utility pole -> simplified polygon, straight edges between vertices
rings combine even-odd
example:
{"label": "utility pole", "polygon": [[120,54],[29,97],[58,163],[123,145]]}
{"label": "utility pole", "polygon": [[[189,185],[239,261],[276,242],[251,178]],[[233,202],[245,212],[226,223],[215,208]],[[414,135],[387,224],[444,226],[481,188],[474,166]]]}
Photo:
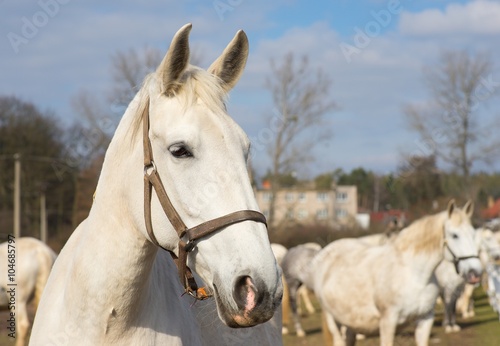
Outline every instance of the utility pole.
{"label": "utility pole", "polygon": [[380,191],[379,178],[376,174],[374,177],[374,198],[373,211],[378,213],[379,209]]}
{"label": "utility pole", "polygon": [[19,238],[21,235],[20,227],[21,229],[21,219],[20,214],[21,216],[20,204],[21,186],[20,182],[21,168],[21,164],[20,159],[21,155],[18,153],[14,154],[15,165],[14,190],[14,234],[15,238]]}
{"label": "utility pole", "polygon": [[47,243],[47,225],[46,204],[46,198],[45,191],[42,191],[40,197],[40,233],[41,241],[45,243]]}

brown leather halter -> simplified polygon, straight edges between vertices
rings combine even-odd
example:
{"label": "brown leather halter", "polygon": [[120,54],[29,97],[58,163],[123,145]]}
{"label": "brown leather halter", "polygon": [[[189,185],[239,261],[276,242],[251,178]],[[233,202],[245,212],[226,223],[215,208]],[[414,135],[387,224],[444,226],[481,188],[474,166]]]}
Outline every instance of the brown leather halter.
{"label": "brown leather halter", "polygon": [[444,247],[448,249],[453,258],[452,263],[454,264],[455,268],[457,274],[461,274],[459,272],[459,263],[460,261],[469,259],[474,258],[478,258],[479,260],[479,256],[478,255],[462,256],[456,256],[455,254],[450,247],[445,238],[444,241]]}
{"label": "brown leather halter", "polygon": [[[144,211],[146,228],[151,241],[156,245],[169,252],[174,260],[178,269],[179,278],[187,293],[197,299],[205,299],[209,297],[204,288],[198,288],[195,280],[190,269],[187,265],[187,258],[188,252],[192,251],[196,245],[196,241],[225,227],[244,221],[253,221],[263,223],[267,226],[266,219],[262,213],[252,210],[243,210],[234,212],[229,214],[203,223],[197,226],[188,229],[172,204],[165,190],[164,186],[158,173],[153,158],[152,146],[149,137],[149,100],[148,98],[142,115],[143,123],[144,174]],[[160,203],[167,217],[179,236],[179,244],[178,257],[171,251],[166,249],[159,244],[153,232],[151,214],[151,200],[152,188],[154,188]],[[186,235],[188,240],[187,243],[181,239]]]}

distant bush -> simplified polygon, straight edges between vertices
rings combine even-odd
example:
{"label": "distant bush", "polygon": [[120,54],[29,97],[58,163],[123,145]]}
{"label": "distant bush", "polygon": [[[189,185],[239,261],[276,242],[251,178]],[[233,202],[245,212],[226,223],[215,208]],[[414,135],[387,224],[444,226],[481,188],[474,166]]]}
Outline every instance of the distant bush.
{"label": "distant bush", "polygon": [[380,225],[376,225],[368,230],[365,230],[358,227],[342,228],[335,228],[320,224],[297,224],[295,225],[279,229],[278,229],[269,233],[270,243],[280,243],[287,248],[289,248],[309,242],[319,243],[323,247],[333,241],[343,238],[355,238],[372,234],[383,232],[384,227]]}

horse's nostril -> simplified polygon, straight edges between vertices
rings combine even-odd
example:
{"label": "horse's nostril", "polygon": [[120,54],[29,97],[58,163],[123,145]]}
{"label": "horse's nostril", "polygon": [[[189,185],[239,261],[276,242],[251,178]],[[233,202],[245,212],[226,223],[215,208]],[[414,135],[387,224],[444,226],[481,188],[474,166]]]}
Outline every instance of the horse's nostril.
{"label": "horse's nostril", "polygon": [[233,293],[233,297],[238,307],[239,308],[246,311],[252,310],[255,307],[256,303],[257,289],[251,277],[244,275],[246,276],[241,276],[236,279]]}

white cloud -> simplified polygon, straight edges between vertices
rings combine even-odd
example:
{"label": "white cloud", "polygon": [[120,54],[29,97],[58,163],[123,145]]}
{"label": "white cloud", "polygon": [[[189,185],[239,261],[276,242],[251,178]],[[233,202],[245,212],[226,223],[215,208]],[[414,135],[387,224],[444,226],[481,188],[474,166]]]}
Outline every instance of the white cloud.
{"label": "white cloud", "polygon": [[500,34],[500,4],[498,1],[478,0],[464,4],[451,4],[446,7],[444,11],[436,9],[429,9],[418,13],[402,12],[399,27],[402,34],[420,36],[441,35],[480,34]]}

